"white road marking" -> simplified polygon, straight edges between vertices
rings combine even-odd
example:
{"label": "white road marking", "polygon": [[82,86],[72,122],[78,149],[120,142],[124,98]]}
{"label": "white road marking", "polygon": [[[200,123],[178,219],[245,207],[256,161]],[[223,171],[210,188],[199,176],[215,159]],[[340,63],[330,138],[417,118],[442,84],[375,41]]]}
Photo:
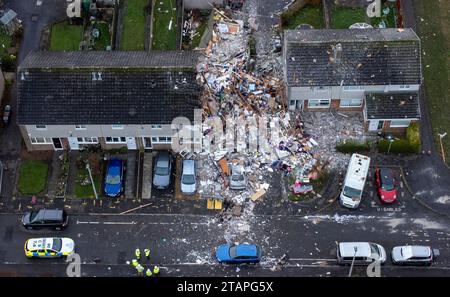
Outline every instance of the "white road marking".
{"label": "white road marking", "polygon": [[138,223],[133,221],[131,222],[103,222],[103,224],[108,225],[131,225],[136,224]]}
{"label": "white road marking", "polygon": [[77,224],[98,224],[101,222],[91,221],[93,222],[89,221],[78,221],[77,219]]}

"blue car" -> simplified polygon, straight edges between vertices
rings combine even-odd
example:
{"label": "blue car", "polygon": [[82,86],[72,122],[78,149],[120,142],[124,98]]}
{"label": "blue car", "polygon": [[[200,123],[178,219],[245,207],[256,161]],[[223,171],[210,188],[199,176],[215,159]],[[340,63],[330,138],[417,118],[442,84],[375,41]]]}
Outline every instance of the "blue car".
{"label": "blue car", "polygon": [[112,197],[116,197],[120,196],[123,191],[123,185],[124,167],[123,160],[117,159],[111,159],[108,163],[104,186],[104,192],[106,196]]}
{"label": "blue car", "polygon": [[261,252],[259,248],[255,245],[244,244],[236,245],[225,244],[219,246],[216,251],[216,256],[217,260],[221,263],[230,264],[255,263],[260,262],[261,256]]}

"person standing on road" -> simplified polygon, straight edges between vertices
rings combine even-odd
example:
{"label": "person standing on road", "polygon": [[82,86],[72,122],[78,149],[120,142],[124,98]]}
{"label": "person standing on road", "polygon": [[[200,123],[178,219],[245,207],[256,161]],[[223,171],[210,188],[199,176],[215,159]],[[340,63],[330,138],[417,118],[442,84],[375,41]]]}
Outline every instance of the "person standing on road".
{"label": "person standing on road", "polygon": [[137,272],[138,272],[138,276],[142,276],[144,271],[144,267],[143,266],[139,264],[136,268]]}
{"label": "person standing on road", "polygon": [[146,271],[146,275],[147,277],[151,277],[152,276],[152,272],[150,268],[149,267]]}
{"label": "person standing on road", "polygon": [[160,271],[158,266],[154,266],[153,272],[154,276],[158,276],[159,275],[159,271]]}
{"label": "person standing on road", "polygon": [[150,257],[150,249],[146,248],[144,251],[145,256],[149,261]]}
{"label": "person standing on road", "polygon": [[131,264],[132,262],[133,267],[137,267],[139,263],[138,262],[136,259],[132,259]]}
{"label": "person standing on road", "polygon": [[139,248],[136,248],[135,253],[136,258],[139,260],[141,255],[141,253]]}

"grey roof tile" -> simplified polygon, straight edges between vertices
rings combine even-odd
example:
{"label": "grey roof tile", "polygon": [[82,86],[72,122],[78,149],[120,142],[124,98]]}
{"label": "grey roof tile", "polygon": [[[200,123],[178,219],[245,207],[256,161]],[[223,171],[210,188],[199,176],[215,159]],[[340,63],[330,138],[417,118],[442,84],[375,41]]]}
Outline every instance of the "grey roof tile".
{"label": "grey roof tile", "polygon": [[366,95],[365,106],[367,119],[416,119],[420,118],[419,94],[416,92],[405,92],[403,93],[367,93]]}

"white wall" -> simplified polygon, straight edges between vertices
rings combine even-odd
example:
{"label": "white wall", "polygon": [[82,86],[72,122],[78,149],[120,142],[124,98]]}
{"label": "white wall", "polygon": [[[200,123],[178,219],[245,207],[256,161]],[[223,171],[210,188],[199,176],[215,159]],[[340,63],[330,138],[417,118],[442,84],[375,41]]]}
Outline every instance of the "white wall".
{"label": "white wall", "polygon": [[222,7],[224,0],[184,0],[184,5],[185,9],[210,9],[212,8],[210,4],[207,3],[209,2],[212,4],[216,4]]}

